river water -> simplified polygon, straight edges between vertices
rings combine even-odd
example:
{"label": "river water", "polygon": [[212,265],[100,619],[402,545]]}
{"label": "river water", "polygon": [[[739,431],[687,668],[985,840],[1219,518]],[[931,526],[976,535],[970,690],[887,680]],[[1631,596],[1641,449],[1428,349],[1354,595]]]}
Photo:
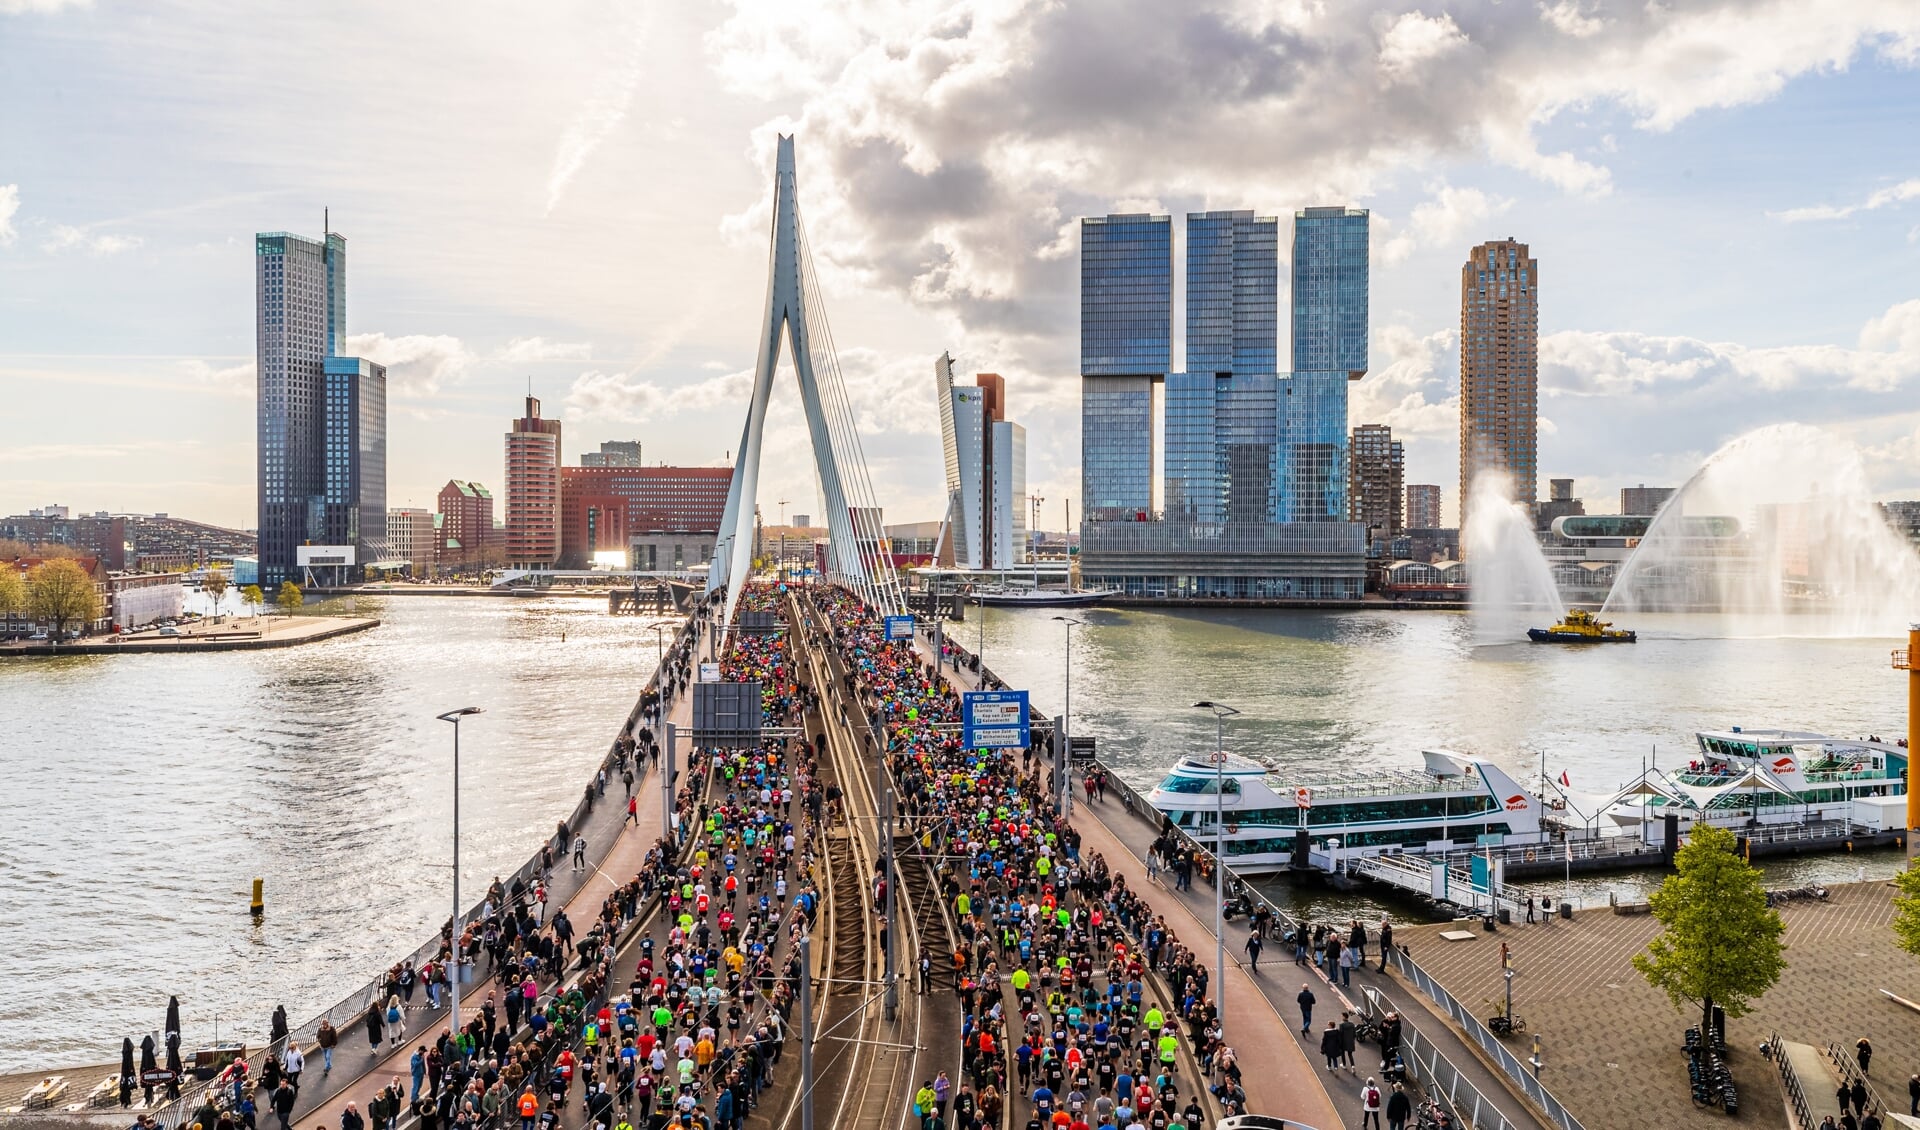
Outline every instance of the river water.
{"label": "river water", "polygon": [[[183,657],[143,656],[0,663],[1,767],[0,909],[0,1072],[113,1059],[120,1038],[158,1028],[168,994],[180,995],[189,1046],[236,1025],[257,1040],[276,1002],[301,1021],[421,942],[448,914],[450,732],[433,715],[469,703],[489,710],[462,729],[463,882],[477,884],[520,863],[567,811],[655,665],[655,619],[607,617],[603,599],[393,598],[358,602],[386,622],[377,630],[286,651]],[[1073,731],[1098,738],[1100,757],[1137,786],[1150,786],[1177,755],[1213,746],[1213,716],[1188,704],[1212,698],[1244,711],[1226,725],[1227,748],[1332,775],[1419,768],[1419,749],[1440,745],[1498,758],[1527,780],[1545,750],[1550,773],[1569,772],[1575,790],[1599,793],[1638,773],[1642,757],[1683,760],[1694,730],[1739,724],[1889,735],[1904,730],[1904,675],[1887,668],[1888,640],[1723,637],[1716,621],[1636,616],[1643,643],[1610,647],[1473,646],[1466,616],[1442,612],[1195,612],[1083,609],[1073,644]],[[984,622],[987,664],[1050,714],[1062,705],[1064,627],[1043,610],[989,610]],[[1365,897],[1306,887],[1281,891],[1296,911],[1317,916],[1378,912]],[[1861,859],[1772,864],[1779,882],[1852,877]],[[1575,880],[1576,896],[1645,889],[1645,876]],[[245,912],[252,877],[266,878],[267,917],[255,927]],[[972,608],[954,634],[974,648],[983,622]],[[1878,875],[1894,866],[1883,856],[1865,862]]]}
{"label": "river water", "polygon": [[[430,936],[451,911],[451,727],[433,716],[469,704],[489,711],[461,724],[462,897],[476,897],[490,877],[518,866],[569,811],[656,665],[655,619],[606,616],[604,599],[407,598],[359,599],[359,611],[384,619],[375,630],[293,649],[183,657],[159,655],[0,662],[4,789],[0,794],[0,981],[0,1072],[115,1059],[121,1038],[160,1028],[169,994],[179,995],[189,1049],[220,1031],[261,1039],[274,1004],[284,1003],[296,1024],[327,1007]],[[247,917],[250,881],[264,877],[267,915],[257,927]]]}

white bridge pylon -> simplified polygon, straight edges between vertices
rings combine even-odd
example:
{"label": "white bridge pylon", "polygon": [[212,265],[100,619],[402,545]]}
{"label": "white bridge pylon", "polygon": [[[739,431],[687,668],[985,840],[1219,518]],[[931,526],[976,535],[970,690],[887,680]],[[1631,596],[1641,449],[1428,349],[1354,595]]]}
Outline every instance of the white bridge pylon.
{"label": "white bridge pylon", "polygon": [[782,134],[778,140],[766,312],[758,345],[753,389],[706,591],[727,588],[724,623],[730,623],[743,583],[750,576],[763,428],[784,334],[791,351],[828,520],[829,538],[828,576],[857,592],[872,608],[892,613],[902,609],[899,583],[886,550],[887,545],[827,321],[797,203],[793,137]]}

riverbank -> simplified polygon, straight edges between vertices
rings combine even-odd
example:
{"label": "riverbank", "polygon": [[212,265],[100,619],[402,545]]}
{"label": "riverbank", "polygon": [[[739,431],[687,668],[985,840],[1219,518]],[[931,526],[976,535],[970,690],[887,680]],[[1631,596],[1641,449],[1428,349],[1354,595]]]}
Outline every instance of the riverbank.
{"label": "riverbank", "polygon": [[0,658],[25,657],[49,658],[62,656],[221,652],[276,649],[314,643],[376,628],[382,621],[366,617],[297,617],[234,621],[210,627],[195,627],[177,636],[161,636],[150,633],[93,637],[59,643],[23,641],[0,643]]}

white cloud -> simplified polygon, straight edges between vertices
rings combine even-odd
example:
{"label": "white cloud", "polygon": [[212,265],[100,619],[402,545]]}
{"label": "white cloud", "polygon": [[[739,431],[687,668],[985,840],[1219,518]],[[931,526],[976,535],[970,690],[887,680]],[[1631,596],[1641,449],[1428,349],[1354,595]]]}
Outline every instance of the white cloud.
{"label": "white cloud", "polygon": [[203,360],[194,359],[179,363],[177,367],[185,376],[215,392],[235,397],[251,397],[257,395],[257,363],[251,360],[224,367],[217,367]]}
{"label": "white cloud", "polygon": [[85,228],[66,225],[54,225],[42,245],[45,251],[56,254],[71,250],[78,250],[94,256],[107,256],[138,248],[144,241],[139,237],[106,233],[92,234]]}
{"label": "white cloud", "polygon": [[574,177],[593,153],[624,121],[645,71],[644,49],[647,41],[644,24],[637,22],[623,33],[627,46],[624,56],[600,75],[592,92],[560,137],[549,176],[544,215],[551,215]]}
{"label": "white cloud", "polygon": [[473,363],[474,357],[460,339],[452,336],[419,334],[390,337],[383,332],[348,335],[347,353],[386,365],[388,372],[388,392],[391,397],[426,397],[438,392],[444,385],[457,382]]}
{"label": "white cloud", "polygon": [[718,408],[736,409],[744,413],[752,387],[753,370],[742,370],[665,388],[653,380],[628,373],[608,373],[594,370],[583,373],[572,382],[564,402],[569,416],[587,420],[627,423],[645,423],[682,412],[700,412]]}
{"label": "white cloud", "polygon": [[1578,0],[1559,0],[1551,5],[1542,0],[1538,5],[1542,20],[1563,34],[1579,38],[1584,38],[1597,34],[1605,25],[1605,21],[1597,17],[1585,15]]}
{"label": "white cloud", "polygon": [[51,13],[67,7],[89,6],[91,0],[0,0],[0,15],[15,15],[29,13]]}
{"label": "white cloud", "polygon": [[584,360],[592,357],[592,344],[583,342],[577,343],[549,341],[542,337],[512,338],[492,359],[507,362],[533,362],[567,360]]}
{"label": "white cloud", "polygon": [[1442,182],[1428,187],[1433,197],[1412,209],[1406,228],[1379,242],[1381,263],[1400,263],[1420,247],[1454,245],[1488,220],[1507,211],[1513,204],[1512,199],[1488,194],[1476,188],[1458,188]]}
{"label": "white cloud", "polygon": [[[1405,171],[1484,156],[1570,194],[1601,195],[1612,186],[1604,145],[1556,151],[1540,141],[1548,126],[1604,124],[1623,110],[1640,129],[1666,130],[1703,110],[1765,101],[1795,76],[1844,67],[1864,55],[1904,61],[1920,52],[1920,5],[1874,0],[1737,4],[1698,0],[1600,7],[1576,2],[1456,6],[1446,14],[1378,12],[1367,5],[1231,0],[1175,7],[1122,0],[1063,4],[981,0],[921,0],[885,5],[859,0],[732,0],[733,16],[707,38],[715,71],[746,95],[789,99],[755,136],[758,158],[770,164],[773,132],[798,132],[810,235],[824,272],[837,271],[957,320],[966,330],[1039,340],[1064,355],[1057,329],[1074,317],[1074,217],[1108,211],[1125,199],[1274,208],[1369,197]],[[730,233],[764,231],[766,198],[729,218]]]}
{"label": "white cloud", "polygon": [[17,184],[0,185],[0,246],[11,245],[15,240],[17,233],[12,221],[20,206],[19,188]]}
{"label": "white cloud", "polygon": [[1863,211],[1872,211],[1920,197],[1920,178],[1912,178],[1876,191],[1859,204],[1809,206],[1767,213],[1770,217],[1788,222],[1819,221],[1845,218]]}
{"label": "white cloud", "polygon": [[1413,80],[1425,64],[1456,52],[1467,45],[1468,40],[1449,14],[1432,17],[1417,12],[1406,12],[1392,23],[1381,37],[1379,63],[1382,74],[1391,82]]}

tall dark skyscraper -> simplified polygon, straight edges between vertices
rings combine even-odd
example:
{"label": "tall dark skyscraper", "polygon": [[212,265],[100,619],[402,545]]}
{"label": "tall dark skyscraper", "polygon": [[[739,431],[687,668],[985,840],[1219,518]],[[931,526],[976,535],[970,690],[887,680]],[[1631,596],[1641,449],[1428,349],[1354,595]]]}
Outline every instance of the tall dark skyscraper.
{"label": "tall dark skyscraper", "polygon": [[1168,373],[1171,359],[1172,249],[1170,216],[1122,214],[1082,219],[1081,289],[1082,457],[1082,512],[1087,519],[1129,519],[1153,511],[1153,386]]}
{"label": "tall dark skyscraper", "polygon": [[1369,210],[1336,206],[1304,208],[1295,214],[1292,273],[1293,337],[1292,369],[1295,373],[1340,372],[1357,381],[1368,369],[1369,309],[1370,301]]}
{"label": "tall dark skyscraper", "polygon": [[1187,217],[1186,370],[1189,374],[1214,373],[1259,374],[1277,373],[1277,217],[1257,217],[1252,210],[1189,213]]}
{"label": "tall dark skyscraper", "polygon": [[1473,247],[1462,270],[1461,314],[1460,516],[1464,529],[1474,477],[1483,469],[1500,469],[1510,474],[1515,500],[1531,506],[1537,499],[1538,268],[1527,246],[1510,238]]}
{"label": "tall dark skyscraper", "polygon": [[355,546],[358,569],[385,556],[385,367],[345,355],[345,237],[328,232],[322,242],[280,231],[256,235],[257,457],[260,584],[269,590],[298,575],[298,547],[310,544]]}

